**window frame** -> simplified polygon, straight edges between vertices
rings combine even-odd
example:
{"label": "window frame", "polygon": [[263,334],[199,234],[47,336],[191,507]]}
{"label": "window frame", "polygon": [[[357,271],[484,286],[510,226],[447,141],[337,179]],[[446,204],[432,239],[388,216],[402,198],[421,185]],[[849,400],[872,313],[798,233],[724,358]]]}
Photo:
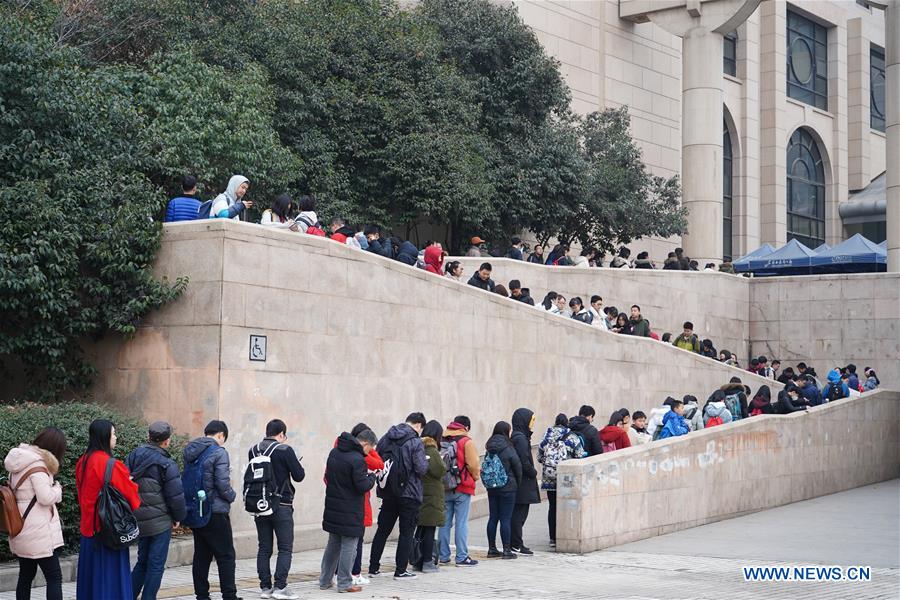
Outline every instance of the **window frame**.
{"label": "window frame", "polygon": [[[786,220],[787,240],[796,239],[811,248],[815,248],[826,240],[826,223],[825,208],[826,186],[824,160],[819,145],[807,128],[800,127],[791,135],[786,152],[786,181],[787,185],[786,204]],[[798,185],[811,187],[815,192],[815,203],[812,211],[800,212],[794,203],[794,192]],[[794,174],[794,167],[798,161],[802,162],[810,177],[802,177]],[[805,225],[806,231],[801,231]]]}
{"label": "window frame", "polygon": [[[724,35],[723,40],[723,73],[735,77],[737,76],[737,47],[738,35],[736,29]],[[731,52],[731,56],[729,56],[729,48]]]}
{"label": "window frame", "polygon": [[[786,92],[788,97],[823,110],[828,110],[828,28],[792,10],[788,10],[786,22]],[[808,82],[801,82],[794,67],[794,56],[791,49],[798,43],[804,44],[809,52],[810,64],[810,76]]]}
{"label": "window frame", "polygon": [[730,131],[725,120],[723,118],[723,189],[722,193],[723,201],[723,246],[722,251],[723,261],[731,261],[734,252],[733,243],[733,210],[734,206],[733,169],[733,147]]}
{"label": "window frame", "polygon": [[[886,64],[884,51],[876,46],[871,44],[870,49],[870,78],[869,82],[870,92],[870,128],[882,132],[886,132],[886,114],[882,111],[886,108],[885,103],[886,98],[885,77]],[[876,108],[875,86],[874,83],[876,75],[880,75],[881,81],[881,96],[880,101],[881,109]]]}

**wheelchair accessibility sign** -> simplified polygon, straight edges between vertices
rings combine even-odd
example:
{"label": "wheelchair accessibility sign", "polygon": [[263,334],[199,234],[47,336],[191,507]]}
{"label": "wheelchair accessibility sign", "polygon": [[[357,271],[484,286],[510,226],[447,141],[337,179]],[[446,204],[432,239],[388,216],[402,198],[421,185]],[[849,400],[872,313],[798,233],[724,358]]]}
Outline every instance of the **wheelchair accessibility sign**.
{"label": "wheelchair accessibility sign", "polygon": [[267,344],[267,337],[259,335],[250,335],[249,361],[266,362]]}

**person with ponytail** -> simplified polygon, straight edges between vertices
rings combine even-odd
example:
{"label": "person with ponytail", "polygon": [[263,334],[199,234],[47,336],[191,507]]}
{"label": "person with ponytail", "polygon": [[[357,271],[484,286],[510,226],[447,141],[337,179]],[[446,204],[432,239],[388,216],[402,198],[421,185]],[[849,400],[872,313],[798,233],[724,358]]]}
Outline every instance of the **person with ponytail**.
{"label": "person with ponytail", "polygon": [[[133,598],[129,550],[125,547],[119,550],[112,550],[93,538],[98,530],[96,503],[103,486],[108,462],[116,445],[115,425],[107,419],[97,419],[90,424],[88,448],[76,463],[76,487],[81,516],[80,525],[81,538],[77,574],[77,600],[92,600],[100,598],[113,598],[128,599]],[[137,484],[131,480],[129,471],[122,461],[114,460],[110,485],[120,491],[134,511],[140,506],[140,501]]]}

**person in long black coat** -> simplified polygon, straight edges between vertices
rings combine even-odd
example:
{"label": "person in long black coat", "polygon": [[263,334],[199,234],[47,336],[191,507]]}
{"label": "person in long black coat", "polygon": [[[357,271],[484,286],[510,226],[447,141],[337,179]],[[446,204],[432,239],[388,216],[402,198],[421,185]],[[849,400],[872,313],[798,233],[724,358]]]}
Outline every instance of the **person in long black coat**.
{"label": "person in long black coat", "polygon": [[352,585],[351,569],[355,557],[358,538],[364,535],[364,509],[365,495],[375,484],[375,476],[368,473],[364,457],[378,443],[372,430],[363,430],[355,439],[350,433],[342,432],[328,457],[325,476],[326,482],[325,504],[323,518],[323,530],[329,533],[329,539],[323,555],[320,579],[320,590],[332,587],[332,579],[337,569],[337,582],[339,591],[361,591],[358,587]]}
{"label": "person in long black coat", "polygon": [[517,554],[530,555],[534,553],[523,543],[522,531],[529,513],[530,504],[540,504],[540,497],[537,479],[537,474],[531,450],[531,439],[534,422],[534,412],[526,408],[519,408],[514,412],[511,423],[512,427],[511,442],[520,460],[522,467],[522,480],[517,489],[516,502],[512,518],[511,543],[511,550]]}

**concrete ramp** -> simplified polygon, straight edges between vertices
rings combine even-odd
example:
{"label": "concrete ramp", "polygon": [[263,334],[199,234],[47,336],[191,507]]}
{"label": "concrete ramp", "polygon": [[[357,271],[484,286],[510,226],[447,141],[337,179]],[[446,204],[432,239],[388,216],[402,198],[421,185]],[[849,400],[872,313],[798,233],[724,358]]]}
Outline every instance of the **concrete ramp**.
{"label": "concrete ramp", "polygon": [[[876,391],[851,400],[844,400],[790,415],[759,416],[650,445],[623,450],[588,459],[563,463],[559,470],[557,543],[559,551],[585,553],[891,479],[900,477],[900,392]],[[814,515],[809,515],[809,526],[814,526]]]}

